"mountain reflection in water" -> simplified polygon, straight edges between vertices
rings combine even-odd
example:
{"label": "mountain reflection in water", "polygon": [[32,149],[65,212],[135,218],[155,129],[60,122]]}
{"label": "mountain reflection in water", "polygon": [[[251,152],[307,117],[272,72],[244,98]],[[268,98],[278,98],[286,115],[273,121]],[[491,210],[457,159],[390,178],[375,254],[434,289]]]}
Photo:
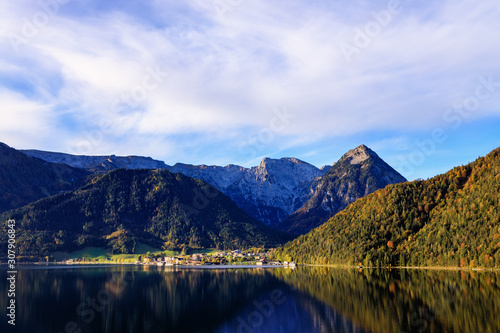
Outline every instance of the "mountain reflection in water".
{"label": "mountain reflection in water", "polygon": [[[17,276],[16,305],[16,332],[215,332],[219,333],[234,332],[250,333],[267,332],[354,332],[500,332],[500,277],[498,273],[457,271],[341,269],[318,267],[298,267],[294,270],[281,268],[263,269],[259,268],[235,269],[198,269],[123,266],[119,267],[79,267],[52,269],[41,267],[19,269]],[[1,332],[11,329],[6,321],[7,293],[7,281],[3,278],[0,282]]]}

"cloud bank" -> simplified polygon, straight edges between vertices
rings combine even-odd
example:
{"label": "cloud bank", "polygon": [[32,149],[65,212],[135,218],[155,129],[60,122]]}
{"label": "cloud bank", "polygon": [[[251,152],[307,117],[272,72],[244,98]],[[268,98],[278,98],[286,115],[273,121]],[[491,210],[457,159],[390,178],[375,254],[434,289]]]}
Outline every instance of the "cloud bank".
{"label": "cloud bank", "polygon": [[[443,116],[446,110],[473,93],[479,78],[491,75],[500,82],[500,9],[496,1],[488,0],[476,3],[464,0],[439,2],[419,1],[288,1],[239,0],[187,1],[181,4],[173,1],[87,1],[49,0],[0,3],[0,106],[4,120],[0,126],[3,140],[14,146],[38,148],[48,147],[72,153],[103,154],[109,153],[150,155],[171,162],[207,158],[246,163],[258,157],[303,146],[313,146],[329,138],[358,135],[375,131],[410,132],[431,130],[437,126],[449,126]],[[500,115],[498,94],[484,102],[466,121]],[[277,110],[284,109],[293,116],[279,131],[270,129]]]}

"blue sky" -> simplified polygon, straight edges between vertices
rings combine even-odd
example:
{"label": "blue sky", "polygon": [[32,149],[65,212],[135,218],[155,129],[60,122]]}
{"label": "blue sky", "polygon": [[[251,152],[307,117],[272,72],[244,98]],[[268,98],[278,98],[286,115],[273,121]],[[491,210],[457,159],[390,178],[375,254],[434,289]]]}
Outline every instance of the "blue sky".
{"label": "blue sky", "polygon": [[331,165],[346,151],[364,143],[409,179],[430,177],[471,161],[500,146],[500,10],[497,1],[487,0],[476,3],[471,1],[330,1],[210,0],[174,1],[22,0],[0,2],[0,141],[19,149],[37,149],[89,155],[109,154],[150,156],[171,163],[257,165],[263,157],[296,157],[318,166]]}

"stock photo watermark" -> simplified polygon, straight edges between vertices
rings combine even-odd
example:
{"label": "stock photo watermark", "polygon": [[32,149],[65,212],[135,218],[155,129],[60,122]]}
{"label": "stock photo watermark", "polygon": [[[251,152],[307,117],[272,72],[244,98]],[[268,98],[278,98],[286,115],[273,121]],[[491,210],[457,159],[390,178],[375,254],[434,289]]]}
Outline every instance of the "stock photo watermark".
{"label": "stock photo watermark", "polygon": [[38,36],[41,30],[47,26],[52,18],[54,18],[58,13],[61,6],[67,4],[70,0],[40,0],[39,5],[40,9],[33,14],[30,18],[23,18],[23,23],[20,27],[20,33],[9,32],[8,38],[13,49],[17,54],[21,45],[27,44]]}
{"label": "stock photo watermark", "polygon": [[213,6],[219,18],[224,19],[225,19],[227,14],[234,11],[238,6],[242,4],[245,0],[213,0]]}
{"label": "stock photo watermark", "polygon": [[146,101],[149,93],[157,89],[167,76],[168,73],[164,72],[157,65],[155,68],[149,67],[146,68],[147,74],[144,75],[141,83],[135,86],[127,93],[122,94],[114,100],[111,105],[111,110],[118,113],[129,112],[138,108],[142,102]]}
{"label": "stock photo watermark", "polygon": [[250,312],[245,318],[240,316],[236,319],[239,324],[237,328],[237,333],[252,333],[257,328],[263,325],[266,318],[270,318],[274,313],[276,306],[283,305],[286,301],[286,297],[281,289],[276,289],[271,291],[268,298],[261,302],[259,302],[256,300],[252,303],[255,310]]}
{"label": "stock photo watermark", "polygon": [[[455,104],[453,107],[446,110],[443,115],[443,120],[447,123],[451,125],[451,129],[456,130],[460,128],[464,121],[470,117],[480,109],[481,103],[487,100],[500,90],[500,81],[494,81],[493,73],[486,77],[482,76],[477,77],[479,82],[475,88],[474,93],[464,98],[461,103]],[[437,151],[437,147],[448,139],[448,136],[443,128],[435,128],[432,132],[429,138],[422,140],[416,140],[415,144],[417,148],[407,157],[399,157],[399,166],[396,168],[403,173],[411,173],[415,171],[415,168],[421,165],[432,155]]]}
{"label": "stock photo watermark", "polygon": [[342,42],[339,46],[347,62],[350,63],[353,61],[352,57],[360,53],[369,46],[371,45],[372,41],[380,35],[386,27],[390,25],[394,17],[402,12],[402,3],[398,0],[390,0],[386,9],[376,12],[372,12],[371,15],[373,19],[365,24],[364,27],[355,29],[355,33],[351,42]]}
{"label": "stock photo watermark", "polygon": [[[114,294],[120,294],[131,280],[130,276],[126,275],[124,278],[119,278],[115,275],[113,275],[108,288],[104,288],[98,291],[94,297],[87,297],[76,307],[75,311],[78,316],[82,318],[85,325],[89,325],[94,321],[97,316],[97,313],[102,313],[105,308],[111,303]],[[65,324],[63,333],[82,333],[82,327],[75,321],[70,321]]]}
{"label": "stock photo watermark", "polygon": [[7,261],[8,269],[7,273],[8,289],[7,293],[8,301],[7,311],[8,323],[10,325],[15,326],[16,316],[16,283],[17,279],[16,260],[16,229],[15,231],[16,221],[14,220],[8,220],[7,225],[8,240],[7,245]]}
{"label": "stock photo watermark", "polygon": [[249,136],[245,141],[241,142],[238,149],[240,156],[244,156],[246,161],[251,161],[258,157],[258,153],[275,140],[276,135],[283,133],[290,124],[292,119],[296,117],[295,113],[290,112],[286,106],[273,110],[273,115],[271,118],[267,127],[263,128]]}
{"label": "stock photo watermark", "polygon": [[[140,83],[131,88],[127,93],[124,93],[114,99],[111,104],[110,107],[111,112],[115,114],[124,114],[138,109],[142,103],[146,101],[151,92],[158,88],[164,81],[167,77],[168,73],[164,71],[157,65],[154,67],[146,67],[146,73],[143,77]],[[97,129],[84,131],[83,134],[86,140],[73,148],[73,151],[78,155],[92,154],[93,148],[101,145],[104,141],[106,135],[112,134],[115,130],[116,126],[112,120],[108,117],[101,120]]]}
{"label": "stock photo watermark", "polygon": [[217,191],[213,186],[208,186],[200,190],[196,188],[194,190],[194,194],[193,199],[191,205],[181,204],[181,207],[183,207],[189,216],[196,215],[200,214],[200,212],[208,207],[212,199],[213,199],[219,195],[219,191]]}

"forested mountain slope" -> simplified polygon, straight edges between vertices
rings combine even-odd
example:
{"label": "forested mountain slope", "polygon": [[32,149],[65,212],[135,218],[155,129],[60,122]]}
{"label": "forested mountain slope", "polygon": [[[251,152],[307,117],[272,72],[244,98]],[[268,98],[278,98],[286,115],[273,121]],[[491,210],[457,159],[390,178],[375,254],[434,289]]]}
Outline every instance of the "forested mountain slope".
{"label": "forested mountain slope", "polygon": [[406,182],[405,178],[384,161],[372,150],[363,145],[349,151],[340,158],[316,184],[312,185],[313,193],[309,200],[298,210],[278,224],[277,228],[297,235],[306,233],[324,223],[330,218],[356,200],[390,184]]}
{"label": "forested mountain slope", "polygon": [[69,251],[88,246],[99,246],[112,248],[115,253],[133,253],[137,241],[166,249],[180,249],[186,246],[197,248],[211,247],[243,248],[253,246],[274,246],[287,240],[281,233],[262,224],[249,216],[226,196],[205,182],[178,174],[174,174],[166,170],[134,170],[118,169],[96,178],[80,189],[43,199],[16,210],[8,212],[0,216],[2,223],[2,250],[6,249],[7,235],[6,227],[8,219],[14,219],[16,223],[16,244],[19,256],[44,256],[51,251],[62,250]]}
{"label": "forested mountain slope", "polygon": [[355,202],[316,229],[288,243],[275,253],[278,258],[294,260],[300,263],[386,265],[431,266],[435,265],[469,267],[482,266],[487,267],[500,266],[500,147],[489,154],[467,165],[455,168],[444,174],[425,181],[417,181],[389,186]]}
{"label": "forested mountain slope", "polygon": [[4,212],[11,209],[17,208],[37,200],[66,191],[75,189],[84,184],[89,172],[63,164],[51,163],[38,159],[29,157],[22,153],[0,142],[0,213]]}

